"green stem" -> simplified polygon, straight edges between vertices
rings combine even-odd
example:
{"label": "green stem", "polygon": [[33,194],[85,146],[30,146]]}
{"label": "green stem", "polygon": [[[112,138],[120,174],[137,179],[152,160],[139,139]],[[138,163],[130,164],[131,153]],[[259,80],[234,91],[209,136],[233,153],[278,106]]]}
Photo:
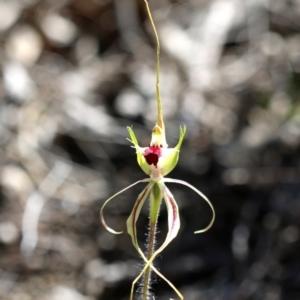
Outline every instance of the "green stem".
{"label": "green stem", "polygon": [[[155,249],[156,235],[157,222],[159,214],[160,204],[161,204],[162,196],[159,188],[157,184],[155,184],[151,192],[150,197],[150,208],[149,217],[150,221],[149,236],[148,240],[147,259],[148,261],[151,258]],[[149,292],[149,290],[151,286],[151,269],[152,268],[148,267],[145,272],[143,286],[143,300],[148,300]]]}
{"label": "green stem", "polygon": [[157,121],[157,125],[161,127],[164,133],[165,129],[163,119],[162,105],[160,89],[160,43],[158,35],[155,24],[153,20],[153,19],[149,5],[147,0],[144,0],[151,25],[153,29],[156,40],[157,46],[157,56],[156,75],[156,86],[157,106],[158,112]]}

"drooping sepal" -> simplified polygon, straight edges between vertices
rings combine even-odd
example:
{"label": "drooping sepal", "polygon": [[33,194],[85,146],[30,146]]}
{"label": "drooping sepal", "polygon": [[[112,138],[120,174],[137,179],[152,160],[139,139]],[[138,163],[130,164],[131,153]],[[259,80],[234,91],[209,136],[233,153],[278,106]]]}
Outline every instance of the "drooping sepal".
{"label": "drooping sepal", "polygon": [[116,231],[108,226],[104,218],[104,209],[107,204],[114,198],[120,194],[122,193],[141,182],[150,182],[150,179],[147,178],[147,179],[140,180],[134,183],[123,189],[117,193],[112,196],[104,202],[100,211],[100,218],[103,225],[108,231],[114,234],[120,234],[123,232],[117,231]]}
{"label": "drooping sepal", "polygon": [[137,220],[139,216],[141,209],[145,201],[148,197],[151,190],[155,182],[151,181],[150,181],[148,185],[146,187],[139,195],[135,203],[131,213],[126,223],[127,225],[127,230],[132,239],[132,243],[139,253],[140,249],[137,242],[136,225]]}
{"label": "drooping sepal", "polygon": [[[156,183],[158,184],[158,185],[162,195],[163,195],[167,207],[168,215],[168,233],[166,238],[163,244],[154,252],[152,256],[148,261],[146,259],[146,263],[143,269],[137,279],[138,280],[146,270],[149,266],[150,268],[152,263],[155,258],[156,258],[158,254],[162,252],[169,243],[176,237],[180,227],[180,223],[178,207],[174,198],[172,194],[162,181]],[[177,290],[175,290],[176,292],[177,294]]]}
{"label": "drooping sepal", "polygon": [[180,223],[179,212],[177,204],[174,198],[174,197],[170,191],[164,184],[164,183],[160,182],[161,189],[163,192],[164,197],[167,208],[168,214],[168,228],[169,230],[165,241],[163,244],[156,252],[161,251],[176,237],[178,232],[180,228]]}
{"label": "drooping sepal", "polygon": [[168,182],[175,183],[179,184],[184,185],[190,188],[194,191],[206,201],[210,207],[212,211],[212,217],[210,222],[204,229],[198,230],[194,232],[196,234],[205,232],[211,228],[215,220],[215,211],[213,206],[209,199],[200,191],[196,188],[190,184],[184,181],[176,179],[169,178],[165,178],[164,177],[163,182]]}
{"label": "drooping sepal", "polygon": [[[142,192],[139,196],[137,201],[127,222],[127,229],[132,238],[133,243],[138,252],[144,260],[145,264],[144,268],[140,273],[135,279],[132,284],[130,300],[133,300],[134,289],[135,285],[149,267],[170,286],[179,297],[182,300],[184,299],[182,295],[170,281],[164,276],[154,267],[152,263],[155,258],[176,236],[180,227],[180,224],[178,208],[175,200],[173,196],[163,182],[159,182],[155,183],[151,186],[151,181],[146,188]],[[150,259],[148,260],[145,255],[140,248],[138,244],[136,230],[136,222],[146,197],[149,195],[148,188],[152,191],[150,200],[153,201],[152,208],[156,205],[159,205],[153,210],[158,210],[161,197],[163,197],[165,200],[168,212],[168,226],[169,230],[165,241],[160,248],[155,251]],[[153,216],[150,211],[150,221],[152,220]],[[153,207],[154,201],[155,205]]]}

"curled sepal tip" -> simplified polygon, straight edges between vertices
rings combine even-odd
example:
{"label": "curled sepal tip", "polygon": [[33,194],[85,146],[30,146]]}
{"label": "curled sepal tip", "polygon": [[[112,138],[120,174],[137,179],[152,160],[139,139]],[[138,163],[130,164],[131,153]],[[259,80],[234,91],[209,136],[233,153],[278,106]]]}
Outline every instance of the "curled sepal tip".
{"label": "curled sepal tip", "polygon": [[123,189],[117,193],[112,196],[104,202],[100,211],[100,218],[103,225],[108,231],[114,234],[120,234],[124,231],[116,231],[108,226],[104,218],[103,212],[105,207],[111,200],[117,196],[122,193],[141,182],[148,182],[151,180],[147,178],[146,179],[140,180],[134,183]]}

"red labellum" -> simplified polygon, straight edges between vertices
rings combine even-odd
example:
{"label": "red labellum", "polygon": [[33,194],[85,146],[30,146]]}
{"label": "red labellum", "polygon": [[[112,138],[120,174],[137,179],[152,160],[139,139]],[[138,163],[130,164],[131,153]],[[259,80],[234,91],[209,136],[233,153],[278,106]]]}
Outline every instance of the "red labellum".
{"label": "red labellum", "polygon": [[157,166],[158,160],[162,153],[162,148],[153,146],[151,147],[146,148],[143,154],[145,158],[147,163],[150,165],[152,165],[153,164],[156,168]]}

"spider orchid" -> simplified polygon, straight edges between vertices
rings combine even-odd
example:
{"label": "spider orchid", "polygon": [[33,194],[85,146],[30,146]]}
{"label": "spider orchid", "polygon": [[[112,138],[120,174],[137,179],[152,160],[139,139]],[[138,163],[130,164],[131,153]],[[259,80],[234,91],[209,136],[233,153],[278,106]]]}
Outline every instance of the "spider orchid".
{"label": "spider orchid", "polygon": [[[206,231],[213,225],[215,218],[215,212],[212,205],[206,196],[193,186],[184,181],[165,177],[174,169],[178,161],[180,149],[186,132],[186,127],[180,127],[180,134],[178,144],[173,148],[168,148],[166,141],[159,84],[160,78],[160,45],[158,35],[155,27],[147,0],[144,0],[148,14],[155,36],[157,44],[156,86],[158,116],[157,122],[152,131],[152,137],[149,147],[140,147],[136,137],[131,127],[127,127],[131,142],[136,151],[137,161],[141,169],[150,177],[138,181],[132,184],[115,194],[105,201],[100,211],[100,218],[105,228],[110,232],[114,234],[121,234],[122,232],[115,231],[106,224],[103,214],[105,206],[114,198],[130,188],[140,183],[149,183],[139,195],[135,203],[131,213],[127,221],[127,230],[132,240],[134,246],[145,262],[143,269],[133,282],[131,289],[130,300],[133,300],[134,288],[139,279],[144,275],[143,282],[143,300],[149,299],[150,272],[153,271],[160,277],[166,281],[179,297],[182,300],[184,299],[180,292],[176,289],[174,285],[159,272],[152,263],[153,261],[176,236],[180,228],[180,223],[178,207],[173,195],[167,187],[165,183],[176,183],[189,187],[205,200],[209,205],[212,211],[212,218],[207,227],[201,230],[195,231],[195,233],[201,233]],[[136,224],[141,210],[145,202],[150,197],[150,210],[149,217],[150,221],[149,240],[147,255],[140,249],[137,238],[137,231]],[[164,198],[168,214],[168,232],[165,241],[158,249],[154,250],[156,227],[161,203]]]}
{"label": "spider orchid", "polygon": [[[195,231],[195,233],[199,233],[207,231],[213,224],[215,217],[214,208],[206,196],[197,189],[185,181],[164,177],[174,169],[178,161],[180,148],[186,131],[186,127],[180,127],[180,134],[179,141],[175,148],[167,148],[164,131],[159,125],[155,125],[152,132],[152,139],[149,147],[141,148],[131,127],[127,128],[130,136],[130,140],[136,150],[138,164],[141,168],[150,178],[143,179],[136,182],[117,193],[108,199],[102,207],[100,214],[102,223],[109,232],[116,234],[120,234],[123,232],[118,232],[107,226],[103,216],[103,210],[107,203],[115,197],[123,192],[139,183],[144,182],[148,184],[140,194],[137,199],[130,215],[127,221],[127,230],[131,237],[134,246],[145,262],[145,266],[137,278],[133,282],[130,299],[133,299],[134,287],[136,283],[149,267],[159,276],[165,280],[173,289],[182,300],[183,298],[179,291],[152,265],[154,259],[176,236],[180,227],[180,223],[178,207],[172,194],[164,183],[177,183],[191,188],[207,202],[212,210],[213,214],[212,218],[208,226],[201,230]],[[138,219],[141,209],[150,194],[150,223],[156,223],[159,209],[162,199],[164,199],[167,207],[168,215],[168,233],[165,241],[148,259],[138,245],[136,223]]]}

